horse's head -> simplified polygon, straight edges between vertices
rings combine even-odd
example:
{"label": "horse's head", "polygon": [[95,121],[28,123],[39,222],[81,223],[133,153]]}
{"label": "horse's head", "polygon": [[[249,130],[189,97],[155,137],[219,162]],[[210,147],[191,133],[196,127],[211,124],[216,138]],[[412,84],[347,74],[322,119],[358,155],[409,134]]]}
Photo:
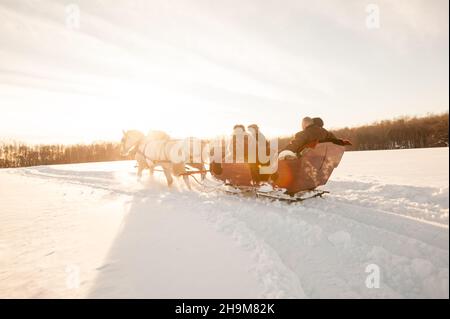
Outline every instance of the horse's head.
{"label": "horse's head", "polygon": [[127,156],[134,147],[135,147],[143,140],[144,136],[141,132],[132,130],[130,131],[123,131],[123,136],[121,140],[120,154],[123,156]]}
{"label": "horse's head", "polygon": [[123,132],[122,130],[123,136],[121,140],[120,147],[120,154],[121,156],[125,156],[128,155],[130,149],[131,148],[127,146],[128,144],[128,140],[127,131],[123,130]]}

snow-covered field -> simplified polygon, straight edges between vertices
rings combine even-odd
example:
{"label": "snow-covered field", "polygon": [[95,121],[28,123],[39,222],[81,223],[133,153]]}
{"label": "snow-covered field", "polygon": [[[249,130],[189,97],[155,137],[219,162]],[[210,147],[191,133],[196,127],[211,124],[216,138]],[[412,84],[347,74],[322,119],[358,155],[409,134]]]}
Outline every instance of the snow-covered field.
{"label": "snow-covered field", "polygon": [[[299,204],[289,204],[258,199],[242,198],[218,192],[187,191],[180,181],[177,187],[167,189],[162,178],[146,176],[141,182],[136,181],[133,162],[122,162],[51,166],[0,170],[0,297],[39,298],[103,298],[107,297],[152,298],[374,298],[449,298],[449,241],[448,148],[432,149],[362,152],[347,152],[326,188],[332,192],[323,199],[315,199]],[[376,280],[379,269],[379,288],[372,287]]]}

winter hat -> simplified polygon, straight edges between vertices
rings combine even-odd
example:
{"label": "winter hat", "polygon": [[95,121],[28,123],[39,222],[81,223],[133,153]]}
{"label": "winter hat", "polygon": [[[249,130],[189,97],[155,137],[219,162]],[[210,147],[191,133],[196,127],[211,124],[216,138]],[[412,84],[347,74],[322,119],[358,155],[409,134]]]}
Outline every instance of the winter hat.
{"label": "winter hat", "polygon": [[309,117],[305,117],[304,119],[303,117],[302,124],[302,128],[305,129],[310,126],[314,124],[313,119]]}
{"label": "winter hat", "polygon": [[319,117],[314,118],[312,119],[315,125],[321,127],[325,126],[324,125],[324,124],[323,120]]}

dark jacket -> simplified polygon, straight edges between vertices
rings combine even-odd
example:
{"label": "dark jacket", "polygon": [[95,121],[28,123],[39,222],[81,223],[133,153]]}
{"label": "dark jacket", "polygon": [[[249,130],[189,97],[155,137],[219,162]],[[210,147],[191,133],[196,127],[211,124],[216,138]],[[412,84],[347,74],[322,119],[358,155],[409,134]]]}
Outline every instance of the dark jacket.
{"label": "dark jacket", "polygon": [[284,150],[289,150],[297,154],[301,152],[307,145],[316,142],[333,142],[339,140],[333,134],[322,127],[318,126],[314,124],[302,131],[297,133]]}
{"label": "dark jacket", "polygon": [[259,154],[259,146],[260,140],[265,141],[265,145],[261,145],[265,148],[265,152],[266,156],[270,156],[270,143],[260,131],[259,130],[254,134],[250,133],[249,136],[249,148],[254,142],[255,154],[256,158],[252,158],[249,153],[249,160],[254,161],[256,160],[257,165],[258,164],[262,163],[261,162]]}

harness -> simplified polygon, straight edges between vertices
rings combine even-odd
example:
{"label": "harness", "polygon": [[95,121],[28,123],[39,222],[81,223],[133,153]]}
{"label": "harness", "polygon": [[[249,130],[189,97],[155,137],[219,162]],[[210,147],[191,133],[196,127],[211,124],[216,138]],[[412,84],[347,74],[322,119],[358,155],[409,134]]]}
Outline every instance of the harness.
{"label": "harness", "polygon": [[[155,160],[146,155],[146,150],[149,143],[143,144],[145,137],[137,141],[135,145],[133,145],[129,154],[135,157],[138,155],[142,156],[146,161],[147,168],[149,167],[148,160],[156,165],[167,163],[168,164],[175,164],[169,160]],[[207,187],[203,183],[198,180],[194,175],[199,174],[205,174],[211,171],[207,170],[186,170],[186,163],[183,163],[185,171],[178,176],[189,176],[193,178],[196,183],[204,187]],[[163,149],[165,157],[168,157],[166,153],[166,146],[165,144]],[[153,171],[164,172],[163,170],[157,170],[157,169]],[[143,149],[141,150],[142,145]]]}
{"label": "harness", "polygon": [[[140,147],[143,141],[144,142],[145,141],[145,137],[138,140],[138,141],[132,148],[133,151],[129,153],[135,157],[137,153],[138,154],[141,155],[146,161],[150,161],[156,164],[171,163],[173,163],[169,160],[155,160],[151,158],[146,155],[146,150],[148,146],[149,143],[142,144],[144,145],[144,147],[142,151],[141,151]],[[165,148],[164,151],[165,153]]]}

